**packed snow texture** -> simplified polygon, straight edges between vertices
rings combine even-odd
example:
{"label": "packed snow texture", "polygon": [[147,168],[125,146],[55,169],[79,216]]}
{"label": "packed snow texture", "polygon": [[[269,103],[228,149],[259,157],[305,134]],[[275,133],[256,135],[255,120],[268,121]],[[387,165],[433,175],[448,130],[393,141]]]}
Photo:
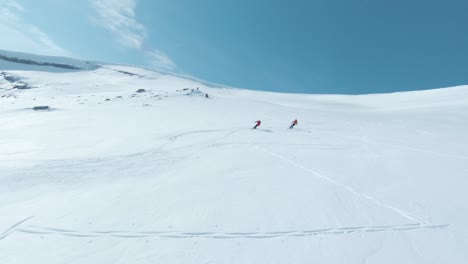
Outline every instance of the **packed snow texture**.
{"label": "packed snow texture", "polygon": [[[84,70],[53,70],[51,66],[22,65],[9,61],[2,61],[0,80],[0,263],[14,264],[39,263],[168,263],[409,263],[468,263],[468,86],[423,91],[355,96],[284,94],[212,87],[204,82],[127,66],[104,65]],[[28,83],[30,89],[15,89],[16,82]],[[293,129],[287,129],[296,117],[300,124]],[[258,118],[263,124],[256,130],[251,129]],[[48,106],[47,111],[33,111],[37,106]]]}

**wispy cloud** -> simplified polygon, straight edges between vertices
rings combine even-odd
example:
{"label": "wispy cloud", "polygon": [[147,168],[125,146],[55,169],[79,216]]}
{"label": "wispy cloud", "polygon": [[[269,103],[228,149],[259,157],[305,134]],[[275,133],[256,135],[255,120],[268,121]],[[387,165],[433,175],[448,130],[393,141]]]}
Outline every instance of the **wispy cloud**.
{"label": "wispy cloud", "polygon": [[145,54],[148,59],[151,66],[155,68],[165,69],[170,70],[176,69],[176,65],[169,56],[161,51],[157,50],[153,50],[151,51],[146,51]]}
{"label": "wispy cloud", "polygon": [[25,11],[25,9],[18,3],[12,0],[4,0],[3,3],[4,6],[18,11]]}
{"label": "wispy cloud", "polygon": [[138,2],[137,0],[89,0],[89,2],[94,11],[95,15],[91,18],[94,23],[111,33],[114,39],[124,48],[130,48],[142,52],[149,62],[150,67],[172,70],[176,68],[176,64],[174,62],[168,55],[157,49],[149,50],[142,47],[147,36],[147,30],[145,26],[137,21],[137,18],[135,12]]}
{"label": "wispy cloud", "polygon": [[114,37],[122,46],[130,48],[139,49],[142,47],[142,43],[146,36],[146,30],[144,26],[136,21],[135,10],[137,4],[136,0],[89,0],[89,2],[95,11],[96,15],[92,18],[93,22],[112,33]]}
{"label": "wispy cloud", "polygon": [[52,40],[53,39],[40,29],[27,21],[23,17],[27,11],[23,6],[16,1],[12,0],[2,0],[0,3],[0,35],[2,36],[2,40],[0,43],[0,48],[9,50],[27,52],[38,53],[48,55],[56,55],[63,56],[70,55],[70,53],[61,47]]}

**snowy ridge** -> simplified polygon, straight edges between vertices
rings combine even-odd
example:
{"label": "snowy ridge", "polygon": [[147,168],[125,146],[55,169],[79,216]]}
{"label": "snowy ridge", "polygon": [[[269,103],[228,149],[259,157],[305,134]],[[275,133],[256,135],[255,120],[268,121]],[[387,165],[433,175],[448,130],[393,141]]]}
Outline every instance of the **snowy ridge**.
{"label": "snowy ridge", "polygon": [[[413,92],[354,96],[285,94],[225,88],[181,76],[128,66],[103,64],[86,70],[58,70],[54,67],[22,64],[20,68],[8,62],[7,66],[0,64],[0,245],[0,263],[34,263],[39,259],[46,263],[353,263],[466,263],[468,243],[466,192],[468,169],[468,86]],[[22,55],[22,59],[60,63],[66,60]],[[262,119],[262,126],[253,130],[254,120]],[[287,129],[294,118],[300,124],[293,129]],[[68,61],[69,65],[87,65],[84,61]],[[36,106],[49,106],[43,110],[34,110]]]}
{"label": "snowy ridge", "polygon": [[42,56],[19,52],[14,52],[10,51],[0,50],[0,69],[17,70],[33,70],[56,71],[60,72],[61,71],[86,70],[93,70],[98,68],[100,66],[96,63],[63,57],[46,56]]}

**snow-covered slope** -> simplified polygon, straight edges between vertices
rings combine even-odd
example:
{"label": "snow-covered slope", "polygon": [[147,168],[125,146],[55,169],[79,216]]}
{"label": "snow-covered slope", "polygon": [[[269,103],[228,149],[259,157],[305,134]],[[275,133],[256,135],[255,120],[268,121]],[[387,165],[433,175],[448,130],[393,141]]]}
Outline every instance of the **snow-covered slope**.
{"label": "snow-covered slope", "polygon": [[[209,87],[197,81],[131,67],[104,65],[100,68],[59,72],[22,70],[4,66],[0,78],[0,263],[360,263],[468,263],[468,210],[466,188],[468,184],[468,86],[427,91],[357,96],[283,94]],[[50,111],[32,111],[33,106],[50,106]],[[295,129],[286,129],[295,117],[300,121]],[[258,130],[250,129],[257,118],[263,121]],[[27,84],[29,89],[14,88],[18,81]]]}
{"label": "snow-covered slope", "polygon": [[44,56],[37,55],[19,52],[0,50],[0,69],[17,70],[34,70],[39,71],[62,72],[66,71],[87,70],[93,70],[98,68],[99,66],[96,62],[83,61],[64,57]]}

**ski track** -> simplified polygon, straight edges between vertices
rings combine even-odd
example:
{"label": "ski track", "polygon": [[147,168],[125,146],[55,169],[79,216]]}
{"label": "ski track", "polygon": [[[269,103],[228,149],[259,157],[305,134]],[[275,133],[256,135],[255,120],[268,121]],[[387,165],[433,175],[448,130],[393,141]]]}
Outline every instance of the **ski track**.
{"label": "ski track", "polygon": [[417,223],[420,225],[428,225],[429,223],[423,220],[417,218],[402,210],[382,202],[375,198],[363,193],[357,191],[353,188],[349,186],[340,183],[333,179],[321,174],[316,171],[304,166],[298,162],[294,161],[274,152],[269,151],[257,145],[257,148],[268,154],[273,156],[283,161],[303,170],[329,183],[339,187],[346,190],[355,195],[371,202],[378,205],[391,210],[395,212],[409,220]]}
{"label": "ski track", "polygon": [[11,226],[2,233],[0,235],[0,240],[4,239],[5,238],[10,234],[16,231],[17,229],[15,228],[19,227],[19,226],[34,217],[32,216],[29,217],[24,219],[18,222]]}
{"label": "ski track", "polygon": [[468,160],[468,156],[467,156],[452,154],[441,152],[434,151],[420,148],[402,145],[398,145],[398,147],[403,148],[404,148],[411,151],[429,154],[445,157],[454,158],[459,159]]}
{"label": "ski track", "polygon": [[[209,133],[227,132],[227,133],[212,140],[215,143],[207,144],[201,143],[201,145],[206,145],[202,148],[214,148],[229,145],[251,145],[254,143],[248,142],[235,142],[217,143],[217,141],[221,140],[241,131],[249,131],[249,128],[238,128],[234,129],[199,130],[189,131],[168,138],[167,141],[154,148],[144,151],[121,155],[114,155],[100,158],[70,159],[62,159],[50,160],[43,164],[19,169],[22,171],[36,171],[39,169],[72,169],[80,167],[94,167],[101,166],[104,164],[112,164],[123,160],[127,161],[130,159],[133,161],[137,161],[144,157],[149,157],[157,153],[163,154],[165,148],[179,139],[189,135]],[[355,148],[353,145],[341,145],[319,144],[293,144],[269,142],[265,142],[263,143],[256,143],[256,145],[268,145],[289,146],[328,150],[337,150]],[[152,160],[152,162],[172,160],[173,159],[179,159],[168,155],[160,155],[162,156]],[[194,147],[192,144],[187,146],[183,146],[170,150],[172,151],[190,149]],[[190,154],[185,154],[183,155],[173,155],[186,157]],[[28,160],[32,162],[37,160]]]}
{"label": "ski track", "polygon": [[[344,235],[352,233],[394,232],[428,229],[442,229],[448,227],[447,223],[442,225],[422,224],[403,224],[405,225],[373,226],[366,226],[348,227],[308,230],[285,231],[263,232],[186,232],[164,231],[119,231],[115,230],[85,231],[73,230],[45,227],[31,225],[23,228],[14,229],[14,227],[9,229],[10,234],[14,232],[18,232],[31,235],[57,235],[82,238],[85,237],[92,237],[137,238],[172,238],[177,239],[198,238],[221,239],[262,239],[288,237],[304,237],[322,235]],[[24,222],[30,218],[20,221],[19,224]]]}
{"label": "ski track", "polygon": [[[222,239],[261,239],[283,237],[303,237],[319,235],[345,235],[351,233],[364,233],[377,232],[400,231],[408,231],[422,229],[441,229],[447,227],[447,224],[439,225],[430,224],[415,217],[402,210],[382,202],[373,197],[357,191],[353,188],[342,184],[333,179],[326,176],[295,161],[274,152],[269,151],[260,146],[262,144],[256,144],[255,147],[266,153],[307,172],[331,184],[344,189],[357,196],[383,207],[391,210],[399,214],[409,220],[417,223],[402,225],[380,226],[365,226],[334,228],[310,230],[283,231],[269,232],[185,232],[163,231],[138,231],[140,232],[111,230],[84,231],[47,227],[35,226],[19,227],[25,222],[32,218],[32,216],[22,220],[10,227],[0,234],[0,240],[16,232],[33,235],[58,235],[72,237],[104,237],[127,238],[142,238],[146,237],[151,238],[199,238]],[[169,138],[167,142],[154,149],[144,152],[112,157],[107,157],[106,162],[114,162],[125,158],[134,157],[149,156],[161,151],[167,146],[182,137],[194,134],[207,133],[227,132],[226,134],[215,140],[215,143],[204,146],[207,148],[233,144],[251,144],[249,143],[216,143],[217,140],[223,139],[233,134],[245,129],[238,129],[236,130],[200,130],[183,133]],[[70,166],[82,165],[83,161],[75,161],[70,164],[62,164],[56,167],[62,168]],[[88,159],[86,163],[94,165],[102,164],[103,159]],[[309,144],[312,146],[325,148],[330,146],[322,146],[319,144]],[[352,146],[334,146],[348,148]],[[166,157],[161,160],[169,159]]]}
{"label": "ski track", "polygon": [[[373,145],[374,144],[376,144],[378,140],[379,141],[385,141],[393,143],[393,146],[402,149],[410,150],[411,151],[434,155],[444,157],[455,158],[457,159],[468,160],[468,156],[464,155],[454,154],[437,151],[430,150],[422,148],[417,147],[409,146],[406,142],[398,140],[394,140],[386,138],[375,138],[371,141]],[[349,136],[339,135],[335,133],[333,136],[335,136],[344,139],[356,141],[356,140],[360,140],[362,141],[364,139],[354,136]],[[368,141],[364,143],[369,143],[369,141]]]}

